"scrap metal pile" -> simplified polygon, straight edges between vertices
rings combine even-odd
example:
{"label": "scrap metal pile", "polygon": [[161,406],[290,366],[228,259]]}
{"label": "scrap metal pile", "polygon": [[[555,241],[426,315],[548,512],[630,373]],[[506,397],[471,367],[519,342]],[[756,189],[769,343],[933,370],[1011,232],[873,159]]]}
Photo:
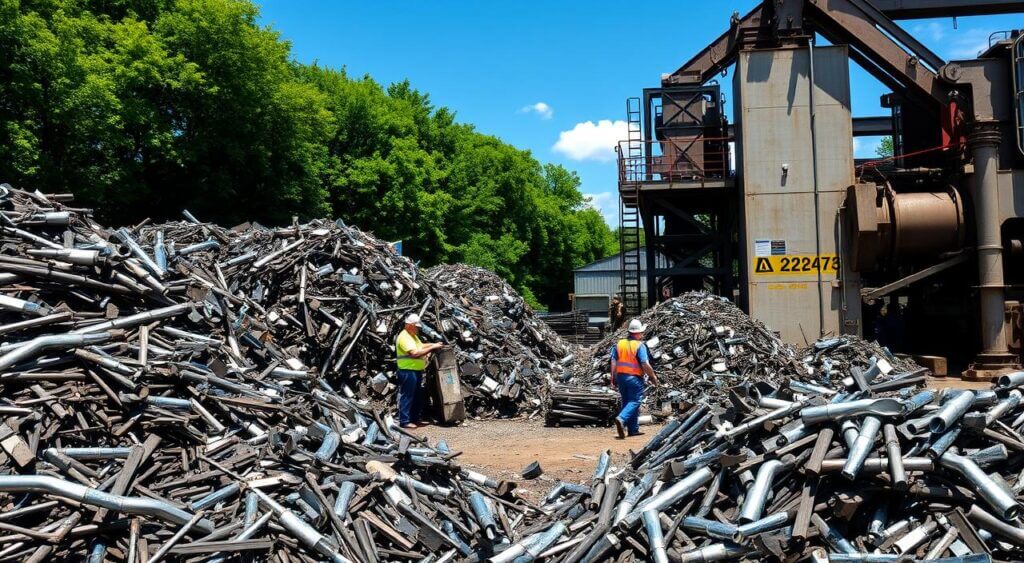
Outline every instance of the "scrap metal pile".
{"label": "scrap metal pile", "polygon": [[[750,318],[728,300],[702,292],[692,292],[660,303],[637,317],[648,327],[645,336],[661,386],[648,390],[648,395],[656,403],[724,402],[730,388],[756,382],[779,384],[790,376],[803,370],[793,349],[782,341],[760,322]],[[620,329],[583,354],[570,375],[567,382],[582,386],[605,385],[610,371],[610,349],[618,340],[627,337],[627,329]]]}
{"label": "scrap metal pile", "polygon": [[446,447],[432,447],[396,428],[390,418],[339,391],[364,380],[353,373],[386,345],[390,319],[432,300],[407,262],[354,229],[320,223],[279,230],[257,228],[229,231],[196,222],[109,231],[59,200],[3,187],[0,196],[0,335],[0,531],[0,559],[38,562],[53,558],[64,561],[238,560],[244,556],[282,561],[339,561],[420,560],[438,552],[459,557],[488,550],[533,511],[509,494],[513,487],[460,468]]}
{"label": "scrap metal pile", "polygon": [[546,372],[557,366],[557,362],[567,354],[568,347],[561,337],[536,316],[533,310],[511,286],[496,274],[483,268],[461,264],[437,266],[427,270],[423,276],[444,298],[436,303],[442,331],[458,344],[460,372],[464,381],[473,384],[474,395],[503,414],[514,414],[523,404],[535,410],[541,405],[538,393]]}
{"label": "scrap metal pile", "polygon": [[883,375],[913,373],[923,375],[925,370],[909,358],[894,355],[888,349],[854,335],[845,335],[837,337],[822,338],[799,352],[799,356],[805,367],[805,379],[814,380],[827,385],[831,384],[837,379],[845,378],[853,371],[879,370]]}
{"label": "scrap metal pile", "polygon": [[[463,304],[460,298],[423,277],[414,263],[396,254],[389,244],[339,222],[316,221],[275,230],[251,223],[230,230],[194,220],[109,230],[91,220],[86,213],[36,195],[5,188],[3,198],[8,227],[2,255],[12,304],[5,307],[7,320],[17,321],[43,310],[59,330],[71,322],[102,317],[109,320],[146,312],[196,321],[204,315],[215,319],[237,361],[243,348],[252,349],[263,361],[326,379],[346,396],[394,402],[394,338],[407,314],[417,311],[424,320],[424,340],[451,343],[463,365],[467,413],[478,416],[515,414],[522,407],[537,409],[541,371],[566,354],[562,340],[542,324],[507,285],[498,289],[500,304],[486,307]],[[14,326],[7,334],[19,341],[46,332],[42,325]],[[32,279],[23,290],[11,286],[12,280]],[[31,301],[31,310],[19,310],[18,299]],[[163,342],[172,351],[178,341]]]}
{"label": "scrap metal pile", "polygon": [[1021,400],[1024,371],[1002,378],[992,390],[916,391],[914,384],[896,390],[894,397],[880,397],[873,388],[879,381],[856,381],[834,389],[810,388],[794,381],[775,390],[745,397],[747,412],[741,410],[742,401],[725,410],[702,404],[666,424],[621,470],[612,466],[609,454],[603,454],[589,483],[561,483],[553,489],[542,506],[549,514],[551,536],[569,530],[570,539],[527,538],[535,553],[546,549],[551,561],[669,561],[698,562],[728,560],[761,561],[873,562],[934,560],[985,562],[995,560],[1021,560],[1024,555],[1024,524],[1020,519],[1024,487],[1024,405]]}

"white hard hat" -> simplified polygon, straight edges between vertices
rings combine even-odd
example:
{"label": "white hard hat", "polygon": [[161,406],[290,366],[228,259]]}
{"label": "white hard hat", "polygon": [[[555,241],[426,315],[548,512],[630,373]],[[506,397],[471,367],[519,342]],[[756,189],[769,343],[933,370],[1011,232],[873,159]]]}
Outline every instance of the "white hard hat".
{"label": "white hard hat", "polygon": [[643,333],[647,327],[638,319],[634,319],[629,322],[628,328],[628,333]]}
{"label": "white hard hat", "polygon": [[419,315],[415,313],[412,313],[405,318],[405,323],[417,326],[421,325],[421,319]]}

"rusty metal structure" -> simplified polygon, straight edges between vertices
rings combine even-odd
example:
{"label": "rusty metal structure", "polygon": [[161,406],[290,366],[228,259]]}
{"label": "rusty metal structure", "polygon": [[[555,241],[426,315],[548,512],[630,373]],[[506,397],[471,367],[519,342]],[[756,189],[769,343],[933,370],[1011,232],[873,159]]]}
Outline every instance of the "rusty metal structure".
{"label": "rusty metal structure", "polygon": [[[895,22],[907,19],[1024,12],[1024,2],[955,0],[766,0],[745,15],[733,14],[727,31],[676,70],[661,77],[661,84],[626,102],[630,136],[619,145],[620,232],[623,255],[622,294],[633,313],[686,290],[703,289],[732,298],[752,316],[779,330],[786,341],[806,342],[827,334],[856,334],[883,340],[898,352],[949,357],[950,363],[982,378],[1020,365],[1024,272],[1024,34],[1015,29],[992,35],[987,49],[971,60],[946,61]],[[851,60],[892,91],[880,100],[891,115],[852,118],[849,70]],[[853,160],[853,137],[891,135],[895,155],[871,163]],[[733,121],[728,123],[719,80],[732,79]],[[669,264],[647,264],[645,279],[640,279],[639,250],[643,245],[648,257],[664,255]]]}

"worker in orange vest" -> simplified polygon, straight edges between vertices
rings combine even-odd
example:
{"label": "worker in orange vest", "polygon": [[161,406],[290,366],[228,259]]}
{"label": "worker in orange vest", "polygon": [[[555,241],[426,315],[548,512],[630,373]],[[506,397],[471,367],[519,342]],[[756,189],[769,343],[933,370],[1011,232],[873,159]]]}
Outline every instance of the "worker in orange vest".
{"label": "worker in orange vest", "polygon": [[646,328],[639,319],[633,319],[628,326],[628,338],[621,339],[611,350],[611,386],[618,389],[622,398],[623,407],[615,420],[618,437],[623,440],[626,436],[638,436],[644,434],[639,431],[639,411],[645,390],[644,375],[648,377],[653,385],[659,385],[658,380],[650,363],[650,354],[642,338]]}

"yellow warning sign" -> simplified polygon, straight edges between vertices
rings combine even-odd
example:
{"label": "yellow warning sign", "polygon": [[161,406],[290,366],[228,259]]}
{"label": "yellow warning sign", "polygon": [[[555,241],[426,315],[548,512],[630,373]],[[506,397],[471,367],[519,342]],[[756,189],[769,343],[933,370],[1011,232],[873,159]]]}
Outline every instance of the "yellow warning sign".
{"label": "yellow warning sign", "polygon": [[823,274],[837,274],[839,266],[838,256],[831,254],[823,254],[819,255],[782,255],[754,257],[751,270],[753,276],[775,276],[779,277],[797,275],[817,275],[819,271]]}

